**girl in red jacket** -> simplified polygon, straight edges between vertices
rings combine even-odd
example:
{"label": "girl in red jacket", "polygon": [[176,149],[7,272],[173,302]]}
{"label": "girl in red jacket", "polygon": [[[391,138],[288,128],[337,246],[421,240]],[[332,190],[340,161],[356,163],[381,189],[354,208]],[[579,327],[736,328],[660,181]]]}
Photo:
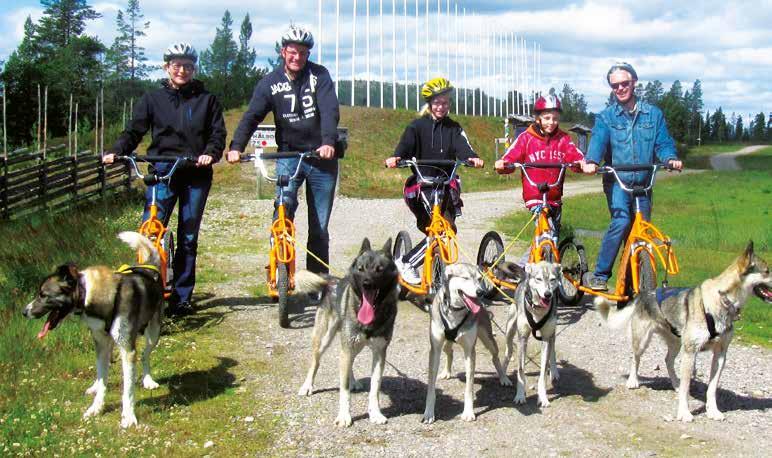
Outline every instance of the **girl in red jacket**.
{"label": "girl in red jacket", "polygon": [[[584,155],[573,143],[570,136],[559,128],[561,104],[557,96],[549,95],[539,97],[534,104],[535,122],[516,139],[515,143],[500,160],[496,161],[494,166],[497,172],[501,174],[512,173],[514,169],[507,167],[508,164],[533,162],[548,163],[578,163],[574,170],[579,171],[584,159]],[[559,186],[550,189],[547,198],[555,228],[555,238],[559,236],[563,185],[562,181]],[[522,192],[526,207],[534,212],[542,201],[542,193],[522,176]],[[528,172],[533,182],[538,183],[545,182],[552,183],[556,181],[560,173],[560,169],[544,169],[530,168]]]}

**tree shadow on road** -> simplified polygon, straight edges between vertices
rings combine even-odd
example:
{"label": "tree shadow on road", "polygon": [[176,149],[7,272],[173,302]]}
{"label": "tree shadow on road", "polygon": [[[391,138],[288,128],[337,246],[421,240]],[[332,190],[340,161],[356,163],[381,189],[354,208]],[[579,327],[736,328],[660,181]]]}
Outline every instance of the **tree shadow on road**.
{"label": "tree shadow on road", "polygon": [[[196,309],[205,312],[209,315],[218,315],[222,318],[225,314],[240,311],[271,309],[276,313],[277,305],[274,298],[264,295],[261,296],[215,297],[211,299],[198,299]],[[312,305],[304,293],[289,297],[288,310],[290,322],[290,328],[295,329],[310,328],[313,324],[317,307]],[[191,321],[191,329],[196,327],[193,322],[206,320],[197,320],[195,314],[188,317],[183,321]],[[219,313],[211,310],[220,307],[225,307],[229,311]]]}

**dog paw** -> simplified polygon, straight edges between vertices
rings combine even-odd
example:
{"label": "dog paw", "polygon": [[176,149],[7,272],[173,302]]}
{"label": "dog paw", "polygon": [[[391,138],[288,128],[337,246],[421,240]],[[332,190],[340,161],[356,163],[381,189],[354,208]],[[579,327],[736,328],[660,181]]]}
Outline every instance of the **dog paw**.
{"label": "dog paw", "polygon": [[692,414],[687,410],[683,411],[679,411],[679,412],[677,416],[677,420],[685,422],[692,422],[694,418]]}
{"label": "dog paw", "polygon": [[517,394],[514,399],[514,403],[517,405],[524,405],[526,402],[526,398],[524,394]]}
{"label": "dog paw", "polygon": [[421,422],[425,424],[430,424],[434,423],[435,419],[434,413],[430,413],[424,413]]}
{"label": "dog paw", "polygon": [[461,416],[462,421],[471,422],[476,420],[476,417],[473,411],[464,411]]}
{"label": "dog paw", "polygon": [[452,376],[450,372],[443,370],[442,372],[438,374],[438,379],[444,380],[448,380],[452,378]]}
{"label": "dog paw", "polygon": [[708,418],[713,419],[711,420],[721,421],[725,420],[725,416],[721,412],[716,409],[708,409],[706,413],[707,413]]}
{"label": "dog paw", "polygon": [[98,392],[100,385],[98,381],[94,382],[85,392],[86,395],[94,395]]}
{"label": "dog paw", "polygon": [[672,379],[671,382],[672,388],[677,391],[679,390],[680,382],[678,379]]}
{"label": "dog paw", "polygon": [[540,397],[538,401],[538,405],[543,408],[549,407],[550,406],[550,402],[549,401],[546,397],[542,398]]}
{"label": "dog paw", "polygon": [[637,377],[629,377],[626,383],[626,388],[629,389],[638,389],[640,385]]}
{"label": "dog paw", "polygon": [[125,413],[122,415],[121,424],[120,422],[121,428],[127,428],[138,425],[138,422],[136,416],[132,413]]}
{"label": "dog paw", "polygon": [[341,427],[350,427],[352,424],[352,419],[350,415],[351,414],[339,414],[335,421],[335,425]]}
{"label": "dog paw", "polygon": [[513,382],[511,380],[508,376],[504,375],[505,376],[501,376],[499,380],[501,386],[513,386]]}
{"label": "dog paw", "polygon": [[554,385],[555,384],[560,380],[560,374],[558,370],[553,370],[555,371],[550,371],[550,375],[551,381]]}
{"label": "dog paw", "polygon": [[298,395],[301,396],[310,396],[313,392],[313,386],[308,384],[304,384],[298,391]]}
{"label": "dog paw", "polygon": [[103,409],[103,405],[100,405],[92,404],[86,411],[83,415],[84,419],[95,416],[100,415]]}
{"label": "dog paw", "polygon": [[375,424],[381,425],[386,424],[388,420],[387,419],[381,412],[370,412],[369,415],[369,419],[370,423]]}
{"label": "dog paw", "polygon": [[148,374],[143,377],[142,384],[145,389],[149,390],[153,390],[158,389],[160,385],[152,379],[152,377]]}

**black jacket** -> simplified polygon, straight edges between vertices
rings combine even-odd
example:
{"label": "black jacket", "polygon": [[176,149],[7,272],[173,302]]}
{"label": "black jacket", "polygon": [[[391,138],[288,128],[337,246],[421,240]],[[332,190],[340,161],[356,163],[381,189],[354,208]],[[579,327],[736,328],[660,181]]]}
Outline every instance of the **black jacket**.
{"label": "black jacket", "polygon": [[[447,116],[438,121],[434,120],[430,114],[416,119],[409,124],[405,130],[395,151],[394,156],[404,159],[414,158],[419,159],[446,159],[451,160],[458,159],[463,160],[479,157],[474,151],[462,127],[458,123]],[[429,168],[421,170],[426,175],[434,175]]]}
{"label": "black jacket", "polygon": [[113,146],[111,152],[120,155],[129,155],[136,149],[145,133],[151,129],[152,139],[147,151],[147,155],[189,155],[196,156],[204,154],[212,156],[215,162],[220,160],[225,146],[226,132],[221,105],[214,95],[208,92],[200,81],[194,80],[179,89],[173,89],[166,80],[161,88],[145,93],[134,107],[132,119]]}
{"label": "black jacket", "polygon": [[273,112],[276,126],[276,141],[279,151],[311,151],[323,145],[335,146],[337,139],[337,126],[340,118],[338,101],[332,80],[326,68],[309,61],[295,80],[290,80],[281,65],[259,81],[255,88],[247,110],[243,116],[234,134],[230,149],[243,152],[257,126],[269,112]]}

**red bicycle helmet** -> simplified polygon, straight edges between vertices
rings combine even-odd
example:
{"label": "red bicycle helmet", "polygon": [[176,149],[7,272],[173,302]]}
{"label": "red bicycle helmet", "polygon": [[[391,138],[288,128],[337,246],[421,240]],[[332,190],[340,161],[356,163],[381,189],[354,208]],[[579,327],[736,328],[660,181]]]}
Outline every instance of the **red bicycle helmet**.
{"label": "red bicycle helmet", "polygon": [[538,114],[544,111],[551,110],[562,112],[561,103],[558,97],[554,95],[548,95],[544,96],[540,96],[536,101],[534,105],[534,113]]}

